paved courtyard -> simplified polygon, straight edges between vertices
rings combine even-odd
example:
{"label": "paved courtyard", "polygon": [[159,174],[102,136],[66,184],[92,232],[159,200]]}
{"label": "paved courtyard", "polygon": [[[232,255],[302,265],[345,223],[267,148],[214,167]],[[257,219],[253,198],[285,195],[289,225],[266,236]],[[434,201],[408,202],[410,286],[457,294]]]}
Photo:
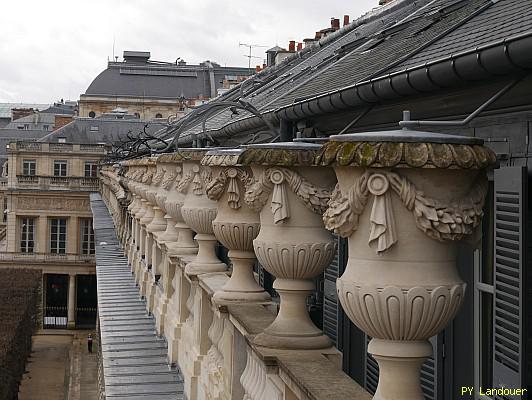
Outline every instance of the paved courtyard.
{"label": "paved courtyard", "polygon": [[45,330],[37,333],[33,338],[33,350],[26,367],[26,372],[21,383],[19,394],[19,400],[97,400],[97,370],[96,355],[88,353],[86,343],[87,331]]}

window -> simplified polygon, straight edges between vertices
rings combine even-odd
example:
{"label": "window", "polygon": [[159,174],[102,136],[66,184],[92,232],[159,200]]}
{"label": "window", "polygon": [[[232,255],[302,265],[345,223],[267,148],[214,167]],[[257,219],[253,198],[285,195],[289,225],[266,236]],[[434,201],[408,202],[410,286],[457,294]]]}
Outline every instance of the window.
{"label": "window", "polygon": [[50,130],[50,126],[46,124],[43,125],[43,130],[47,131]]}
{"label": "window", "polygon": [[65,160],[55,160],[54,163],[54,176],[59,177],[66,177],[67,175],[67,161]]}
{"label": "window", "polygon": [[36,174],[36,160],[23,160],[23,175],[26,176],[35,176]]}
{"label": "window", "polygon": [[98,166],[96,162],[91,161],[87,161],[86,163],[85,161],[84,172],[84,176],[87,177],[97,177],[98,170]]}
{"label": "window", "polygon": [[25,218],[27,217],[21,219],[21,232],[20,251],[23,253],[33,253],[34,249],[35,222],[35,218]]}
{"label": "window", "polygon": [[64,137],[59,137],[58,139],[58,143],[66,143],[66,138]]}
{"label": "window", "polygon": [[138,119],[140,118],[140,114],[137,112],[134,113],[135,118],[139,118]]}
{"label": "window", "polygon": [[96,115],[94,111],[90,111],[88,115],[90,118],[95,118]]}
{"label": "window", "polygon": [[157,113],[155,116],[155,118],[162,118],[162,114],[161,113]]}
{"label": "window", "polygon": [[81,237],[81,254],[95,254],[95,247],[93,226],[92,219],[80,219]]}
{"label": "window", "polygon": [[8,205],[8,201],[7,197],[4,197],[3,200],[3,222],[6,223],[7,223]]}
{"label": "window", "polygon": [[56,218],[50,220],[50,253],[59,254],[64,254],[66,251],[66,230],[67,218]]}

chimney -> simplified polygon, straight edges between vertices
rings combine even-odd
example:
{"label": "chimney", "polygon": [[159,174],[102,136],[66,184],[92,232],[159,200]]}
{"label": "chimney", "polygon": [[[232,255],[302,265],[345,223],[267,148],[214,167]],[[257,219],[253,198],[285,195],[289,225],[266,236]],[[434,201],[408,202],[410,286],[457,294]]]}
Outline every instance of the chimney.
{"label": "chimney", "polygon": [[73,119],[72,115],[61,114],[57,114],[53,117],[55,118],[54,126],[54,130],[56,130],[66,125],[72,121]]}
{"label": "chimney", "polygon": [[349,15],[344,15],[343,20],[343,26],[345,26],[349,24],[350,23],[350,19]]}
{"label": "chimney", "polygon": [[293,40],[292,39],[289,43],[289,47],[288,51],[291,52],[295,52],[295,41]]}
{"label": "chimney", "polygon": [[340,29],[340,20],[336,18],[332,17],[331,20],[331,27],[333,30],[337,30]]}
{"label": "chimney", "polygon": [[321,39],[322,33],[319,31],[318,30],[315,34],[315,41],[317,41]]}
{"label": "chimney", "polygon": [[261,71],[261,67],[260,65],[256,65],[255,70],[256,73],[259,73]]}
{"label": "chimney", "polygon": [[302,42],[298,42],[297,45],[297,51],[301,51],[303,48],[303,44]]}
{"label": "chimney", "polygon": [[33,114],[37,111],[32,108],[12,108],[11,111],[11,121],[15,121],[16,120]]}
{"label": "chimney", "polygon": [[395,0],[379,0],[379,5],[385,5]]}

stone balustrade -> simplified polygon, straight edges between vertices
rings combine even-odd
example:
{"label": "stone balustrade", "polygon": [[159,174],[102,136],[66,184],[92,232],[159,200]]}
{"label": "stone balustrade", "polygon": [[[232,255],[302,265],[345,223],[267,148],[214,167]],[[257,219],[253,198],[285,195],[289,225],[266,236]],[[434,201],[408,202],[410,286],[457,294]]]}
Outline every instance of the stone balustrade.
{"label": "stone balustrade", "polygon": [[[195,149],[102,167],[100,190],[111,214],[148,312],[154,315],[157,333],[167,339],[169,364],[178,366],[184,378],[187,399],[323,399],[339,398],[370,399],[370,395],[340,370],[340,354],[309,318],[305,300],[313,290],[313,278],[321,274],[334,255],[335,245],[329,230],[349,238],[349,267],[337,283],[340,300],[350,319],[373,338],[368,348],[380,364],[381,378],[375,399],[422,399],[419,382],[419,366],[432,351],[427,339],[442,330],[457,312],[463,298],[463,284],[454,268],[454,246],[479,226],[485,194],[485,168],[494,162],[493,154],[474,139],[422,133],[411,136],[402,131],[389,135],[346,136],[334,138],[324,146],[292,143],[247,146],[242,149]],[[255,258],[276,278],[274,286],[281,298],[279,310],[257,283],[253,269]],[[227,247],[230,271],[216,254],[216,240]]]}

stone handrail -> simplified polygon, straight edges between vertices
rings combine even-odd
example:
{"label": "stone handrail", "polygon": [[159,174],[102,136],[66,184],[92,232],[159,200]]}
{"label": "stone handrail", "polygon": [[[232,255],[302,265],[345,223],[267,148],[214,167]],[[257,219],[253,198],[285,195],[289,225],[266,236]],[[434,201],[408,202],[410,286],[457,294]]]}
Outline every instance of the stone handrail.
{"label": "stone handrail", "polygon": [[26,261],[31,262],[67,262],[84,263],[89,262],[93,263],[95,259],[94,255],[65,254],[47,253],[31,253],[13,252],[15,253],[2,252],[0,255],[0,262],[22,262]]}
{"label": "stone handrail", "polygon": [[17,175],[17,184],[25,187],[30,186],[38,186],[39,188],[56,189],[64,189],[64,188],[80,190],[90,190],[92,191],[97,189],[99,185],[99,181],[97,177],[77,177],[69,176],[65,177],[55,176],[22,175],[21,175]]}

